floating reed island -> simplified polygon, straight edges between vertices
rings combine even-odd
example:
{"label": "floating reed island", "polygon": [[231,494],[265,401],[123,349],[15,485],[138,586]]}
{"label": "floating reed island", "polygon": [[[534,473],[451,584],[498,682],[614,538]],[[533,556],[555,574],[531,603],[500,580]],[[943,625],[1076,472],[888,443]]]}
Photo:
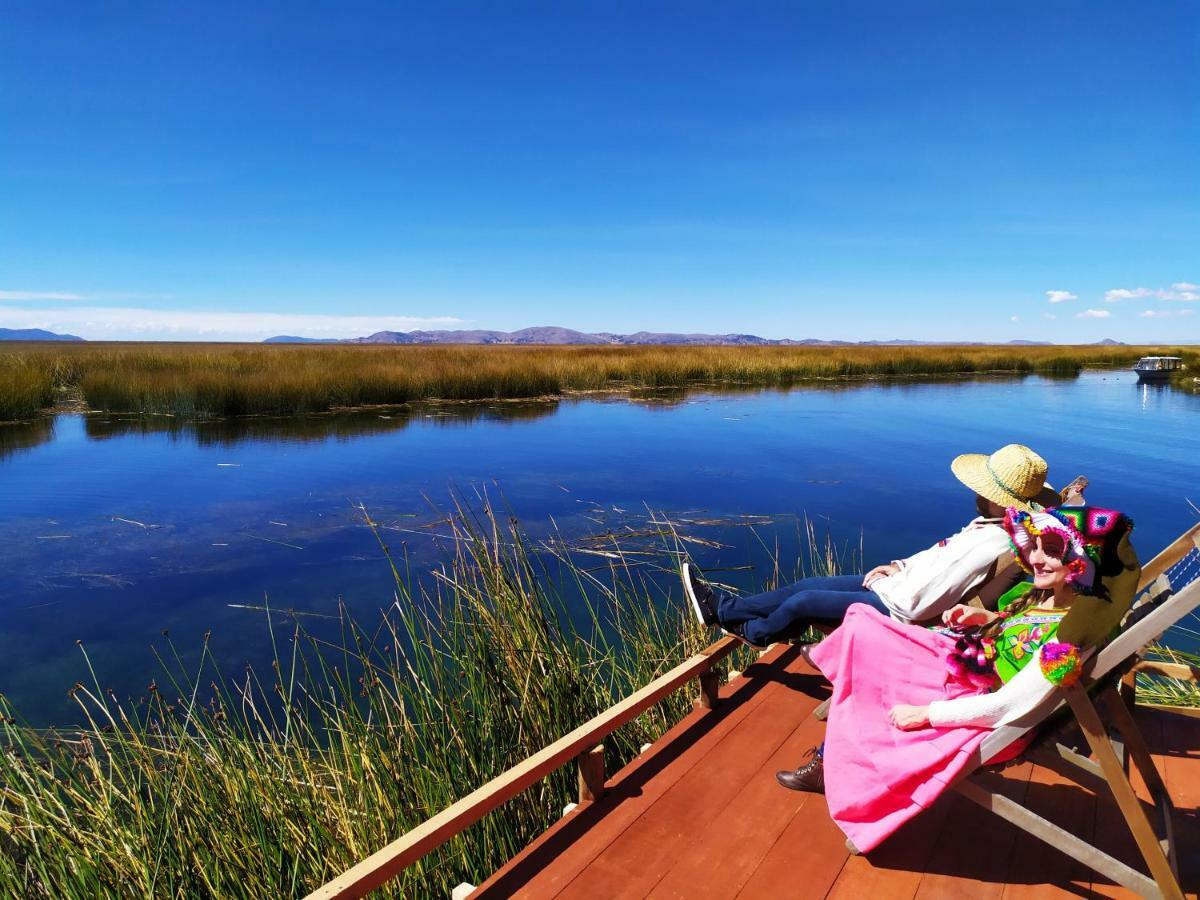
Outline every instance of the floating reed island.
{"label": "floating reed island", "polygon": [[1121,368],[1150,353],[1183,355],[1194,370],[1200,355],[1190,349],[1099,345],[1069,346],[580,346],[449,345],[442,346],[29,343],[0,348],[0,421],[22,419],[64,404],[107,412],[199,418],[247,415],[281,415],[323,412],[341,408],[441,400],[469,401],[545,397],[578,392],[673,388],[702,385],[787,386],[811,380],[1039,373],[1071,377],[1086,367]]}

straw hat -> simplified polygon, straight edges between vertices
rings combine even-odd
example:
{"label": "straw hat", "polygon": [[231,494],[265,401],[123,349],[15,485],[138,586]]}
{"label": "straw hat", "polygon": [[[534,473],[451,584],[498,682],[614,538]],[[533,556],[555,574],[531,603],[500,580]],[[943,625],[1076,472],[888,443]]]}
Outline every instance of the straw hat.
{"label": "straw hat", "polygon": [[1009,444],[990,454],[963,454],[954,459],[951,465],[952,472],[962,483],[978,494],[1003,507],[1014,506],[1021,510],[1032,511],[1046,505],[1042,499],[1048,467],[1045,460],[1028,447],[1018,444]]}

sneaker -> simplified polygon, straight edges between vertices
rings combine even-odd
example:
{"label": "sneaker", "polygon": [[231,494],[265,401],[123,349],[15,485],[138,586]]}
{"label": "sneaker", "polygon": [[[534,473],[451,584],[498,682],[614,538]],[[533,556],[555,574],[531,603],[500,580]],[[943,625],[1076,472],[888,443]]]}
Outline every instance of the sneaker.
{"label": "sneaker", "polygon": [[763,652],[769,649],[770,645],[766,645],[755,643],[733,628],[723,628],[721,630],[723,634],[733,637],[740,641],[748,647],[759,652]]}
{"label": "sneaker", "polygon": [[705,627],[711,627],[719,624],[716,606],[716,598],[713,589],[703,578],[695,567],[690,563],[685,562],[682,566],[681,576],[685,593],[691,604],[698,622]]}
{"label": "sneaker", "polygon": [[819,747],[813,747],[807,753],[809,758],[807,762],[794,771],[789,770],[777,772],[776,778],[779,784],[788,789],[799,791],[823,794],[825,790],[823,767],[823,755]]}

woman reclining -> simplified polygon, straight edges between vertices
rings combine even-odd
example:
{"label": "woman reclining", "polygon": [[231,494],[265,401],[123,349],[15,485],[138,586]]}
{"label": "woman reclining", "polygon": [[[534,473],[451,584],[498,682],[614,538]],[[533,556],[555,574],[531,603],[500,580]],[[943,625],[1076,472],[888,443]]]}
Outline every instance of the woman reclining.
{"label": "woman reclining", "polygon": [[838,626],[851,604],[865,603],[904,622],[937,621],[947,609],[977,595],[994,605],[997,597],[1021,578],[1016,566],[998,566],[998,560],[1008,563],[1008,540],[1001,523],[1007,506],[1029,511],[1060,505],[1060,497],[1045,485],[1048,464],[1029,447],[1012,443],[991,454],[963,454],[952,461],[951,472],[975,494],[977,516],[960,531],[911,556],[875,567],[864,575],[812,577],[766,593],[738,596],[714,589],[690,562],[681,567],[684,589],[699,622],[706,626],[717,626],[758,648],[799,635],[811,624]]}
{"label": "woman reclining", "polygon": [[1016,557],[1032,578],[1003,595],[998,613],[961,605],[945,612],[946,629],[927,629],[898,622],[863,604],[850,608],[843,625],[810,651],[809,658],[833,684],[825,744],[810,751],[811,759],[798,770],[778,773],[779,782],[790,789],[825,792],[832,817],[861,852],[868,852],[937,797],[953,782],[991,728],[1014,721],[1038,706],[1058,684],[1068,684],[1078,676],[1081,646],[1102,642],[1132,602],[1137,563],[1127,538],[1131,525],[1122,513],[1081,507],[1030,513],[1010,507],[1003,521]]}

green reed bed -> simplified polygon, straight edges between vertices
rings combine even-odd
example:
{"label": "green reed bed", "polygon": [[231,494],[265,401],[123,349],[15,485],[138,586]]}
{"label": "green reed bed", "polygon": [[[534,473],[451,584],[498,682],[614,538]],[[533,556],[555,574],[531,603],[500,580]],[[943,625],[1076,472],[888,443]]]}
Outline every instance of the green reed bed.
{"label": "green reed bed", "polygon": [[[570,392],[684,387],[697,384],[784,386],[807,380],[882,377],[933,377],[983,373],[1076,375],[1083,367],[1126,366],[1155,348],[1085,346],[1033,347],[958,346],[878,347],[570,346],[492,346],[105,344],[14,344],[0,351],[0,420],[26,417],[64,397],[80,399],[88,408],[110,412],[194,418],[322,412],[337,408],[431,400],[492,400],[552,396]],[[1175,350],[1189,356],[1194,366],[1196,353]]]}
{"label": "green reed bed", "polygon": [[[95,673],[72,690],[85,725],[66,731],[39,731],[23,726],[0,698],[0,895],[30,897],[280,897],[304,894],[654,678],[707,642],[678,603],[667,605],[613,541],[584,557],[604,560],[599,571],[575,565],[560,544],[542,544],[537,554],[517,526],[457,518],[451,524],[454,554],[438,576],[439,592],[414,597],[405,574],[394,564],[396,598],[378,623],[356,623],[347,615],[308,629],[277,614],[271,616],[276,653],[272,671],[222,675],[206,642],[201,660],[185,664],[167,638],[159,679],[139,702],[117,698]],[[527,791],[395,880],[387,896],[444,896],[461,880],[480,881],[555,820],[575,792],[575,772],[568,767]],[[690,710],[691,697],[682,691],[605,740],[611,770],[627,761]],[[584,614],[569,614],[566,595],[590,598]]]}
{"label": "green reed bed", "polygon": [[[301,896],[671,668],[712,639],[694,625],[678,596],[663,598],[650,574],[673,574],[683,545],[712,543],[653,520],[647,529],[589,537],[568,546],[555,536],[535,544],[513,523],[489,513],[477,519],[460,512],[443,525],[451,550],[430,592],[413,592],[410,577],[385,546],[389,528],[367,520],[394,575],[395,597],[378,621],[356,622],[345,612],[306,628],[298,617],[265,610],[275,660],[268,671],[221,672],[207,637],[199,660],[185,661],[167,637],[160,652],[161,674],[139,700],[118,698],[87,662],[88,677],[72,689],[83,725],[58,731],[27,728],[0,697],[0,895],[37,898]],[[574,768],[565,767],[498,809],[389,883],[383,896],[446,897],[460,881],[478,883],[555,821],[576,792]],[[604,740],[611,772],[689,712],[692,696],[684,689]],[[808,526],[801,535],[807,572],[826,575],[854,562]],[[1200,705],[1196,690],[1139,685],[1143,700],[1166,705]],[[791,575],[774,568],[769,584]]]}

